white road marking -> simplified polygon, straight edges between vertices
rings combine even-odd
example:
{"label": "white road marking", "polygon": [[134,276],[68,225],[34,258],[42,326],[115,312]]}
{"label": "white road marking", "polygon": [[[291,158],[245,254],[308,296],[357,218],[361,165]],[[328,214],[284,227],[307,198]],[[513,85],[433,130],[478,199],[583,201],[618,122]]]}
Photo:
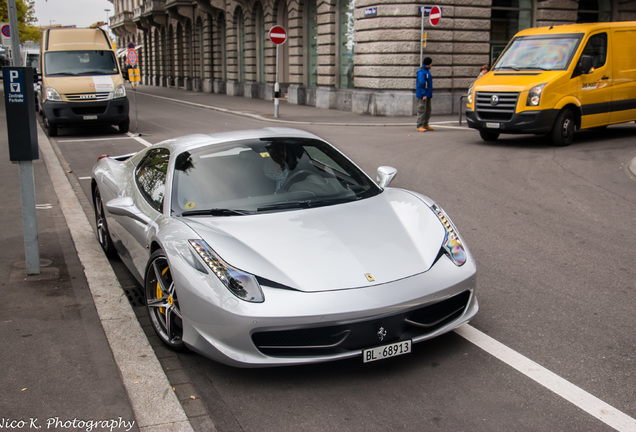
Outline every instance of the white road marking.
{"label": "white road marking", "polygon": [[146,147],[153,145],[153,144],[145,140],[139,136],[129,132],[125,134],[134,139]]}
{"label": "white road marking", "polygon": [[456,333],[490,354],[563,398],[618,431],[623,432],[636,432],[636,420],[564,379],[485,334],[469,325],[463,325],[455,330]]}

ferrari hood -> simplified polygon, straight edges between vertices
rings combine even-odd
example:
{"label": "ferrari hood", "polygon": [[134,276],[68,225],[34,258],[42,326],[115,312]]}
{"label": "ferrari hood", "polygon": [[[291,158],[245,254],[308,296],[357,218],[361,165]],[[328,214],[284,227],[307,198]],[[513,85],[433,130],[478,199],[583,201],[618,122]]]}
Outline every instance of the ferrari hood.
{"label": "ferrari hood", "polygon": [[220,217],[197,217],[185,218],[185,222],[226,262],[237,268],[263,278],[307,292],[345,289],[386,283],[427,271],[431,267],[439,252],[445,233],[443,226],[428,205],[416,195],[400,189],[388,189],[377,196],[361,201],[324,207],[242,216]]}

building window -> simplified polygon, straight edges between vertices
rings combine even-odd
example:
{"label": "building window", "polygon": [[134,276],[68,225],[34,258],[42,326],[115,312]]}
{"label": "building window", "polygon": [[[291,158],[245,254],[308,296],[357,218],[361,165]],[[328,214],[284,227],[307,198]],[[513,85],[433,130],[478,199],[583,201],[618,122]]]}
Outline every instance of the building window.
{"label": "building window", "polygon": [[611,0],[580,0],[579,2],[577,14],[577,23],[609,22],[612,20],[612,13]]}
{"label": "building window", "polygon": [[340,0],[339,5],[339,88],[353,88],[354,52],[354,7],[355,0]]}
{"label": "building window", "polygon": [[490,58],[490,64],[493,64],[507,44],[518,31],[532,27],[533,22],[532,15],[532,0],[492,0],[491,17]]}

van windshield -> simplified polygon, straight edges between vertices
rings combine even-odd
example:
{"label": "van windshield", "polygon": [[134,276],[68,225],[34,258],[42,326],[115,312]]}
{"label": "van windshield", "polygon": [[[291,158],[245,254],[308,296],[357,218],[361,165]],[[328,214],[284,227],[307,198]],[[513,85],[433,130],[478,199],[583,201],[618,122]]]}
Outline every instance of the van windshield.
{"label": "van windshield", "polygon": [[498,60],[492,70],[513,70],[517,71],[524,70],[567,70],[572,59],[584,34],[570,34],[562,35],[540,36],[524,36],[515,38],[507,47]]}
{"label": "van windshield", "polygon": [[111,75],[119,73],[114,53],[107,50],[97,50],[93,51],[58,51],[48,52],[44,54],[44,73],[48,76],[71,76],[94,75]]}

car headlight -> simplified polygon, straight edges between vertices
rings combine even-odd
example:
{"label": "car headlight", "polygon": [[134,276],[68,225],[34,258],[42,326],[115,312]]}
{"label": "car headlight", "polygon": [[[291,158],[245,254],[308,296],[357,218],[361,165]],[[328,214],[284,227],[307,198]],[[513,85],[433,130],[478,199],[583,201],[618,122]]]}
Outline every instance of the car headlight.
{"label": "car headlight", "polygon": [[62,99],[58,92],[53,88],[48,86],[45,90],[45,95],[47,100],[56,101],[62,101]]}
{"label": "car headlight", "polygon": [[451,260],[458,266],[462,266],[467,260],[466,252],[454,226],[443,210],[438,205],[433,205],[432,208],[444,227],[446,232],[442,247]]}
{"label": "car headlight", "polygon": [[540,103],[541,96],[543,89],[546,84],[544,83],[545,84],[538,85],[534,87],[529,91],[526,104],[528,106],[538,106]]}
{"label": "car headlight", "polygon": [[256,303],[264,302],[264,296],[255,276],[244,272],[233,267],[222,260],[204,240],[189,240],[189,242],[197,254],[227,288],[230,292],[240,299],[246,301]]}
{"label": "car headlight", "polygon": [[114,98],[121,98],[126,96],[126,90],[124,85],[122,84],[120,84],[115,90],[114,94]]}
{"label": "car headlight", "polygon": [[472,104],[473,102],[473,94],[474,84],[471,84],[471,85],[469,88],[467,96],[467,102],[468,104]]}

